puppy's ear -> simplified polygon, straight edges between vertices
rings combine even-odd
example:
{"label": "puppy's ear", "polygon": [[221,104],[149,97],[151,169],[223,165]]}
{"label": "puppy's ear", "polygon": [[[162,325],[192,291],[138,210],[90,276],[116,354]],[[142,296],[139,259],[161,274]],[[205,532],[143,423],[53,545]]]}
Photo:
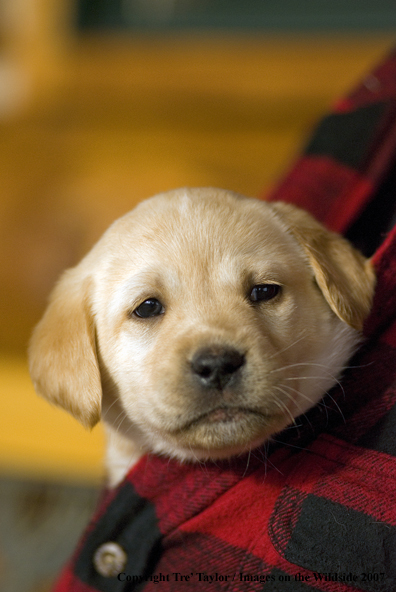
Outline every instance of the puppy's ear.
{"label": "puppy's ear", "polygon": [[281,202],[270,203],[276,214],[287,227],[288,231],[295,237],[302,247],[313,270],[316,281],[330,307],[339,318],[358,331],[362,331],[363,323],[370,311],[375,285],[375,274],[370,262],[346,240],[339,235],[328,230],[306,212],[289,204]]}
{"label": "puppy's ear", "polygon": [[86,427],[92,427],[100,420],[101,404],[101,382],[95,347],[95,329],[90,306],[92,282],[89,278],[82,279],[77,267],[64,273],[52,294],[48,307],[42,319],[34,330],[29,347],[29,359],[30,373],[37,392],[53,403],[66,409]]}

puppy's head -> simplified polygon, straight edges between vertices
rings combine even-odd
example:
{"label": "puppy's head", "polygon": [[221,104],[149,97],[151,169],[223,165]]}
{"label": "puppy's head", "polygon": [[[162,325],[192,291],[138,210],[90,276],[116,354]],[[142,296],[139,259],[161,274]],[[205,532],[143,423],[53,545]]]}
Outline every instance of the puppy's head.
{"label": "puppy's head", "polygon": [[100,419],[102,402],[106,419],[145,448],[184,459],[219,458],[233,455],[257,446],[315,404],[332,385],[355,348],[363,322],[369,311],[374,287],[374,275],[369,263],[342,238],[326,230],[303,211],[282,203],[271,204],[215,189],[189,189],[162,194],[147,201],[116,222],[77,267],[66,272],[54,290],[48,309],[33,335],[30,348],[30,372],[38,392],[68,410],[84,424],[91,427]]}

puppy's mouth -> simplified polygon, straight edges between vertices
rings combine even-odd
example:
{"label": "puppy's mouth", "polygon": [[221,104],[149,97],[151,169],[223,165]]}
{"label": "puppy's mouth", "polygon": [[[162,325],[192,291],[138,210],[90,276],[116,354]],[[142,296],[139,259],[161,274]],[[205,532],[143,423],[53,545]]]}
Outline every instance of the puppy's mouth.
{"label": "puppy's mouth", "polygon": [[261,410],[253,408],[226,406],[221,406],[201,414],[185,422],[172,432],[168,432],[167,437],[178,449],[188,453],[195,459],[219,459],[242,453],[247,450],[259,446],[275,432],[284,428],[286,423],[284,415],[273,413],[267,413]]}
{"label": "puppy's mouth", "polygon": [[238,424],[247,420],[257,421],[263,425],[267,425],[271,423],[272,417],[260,411],[253,409],[241,407],[219,407],[215,409],[201,414],[197,417],[187,422],[177,430],[180,433],[189,431],[202,426],[206,426],[214,428],[217,426],[220,428],[225,424]]}
{"label": "puppy's mouth", "polygon": [[242,408],[231,408],[221,407],[219,408],[204,414],[199,417],[191,423],[197,423],[203,421],[210,423],[223,423],[233,421],[237,421],[251,414],[261,416],[264,418],[265,416],[259,412],[248,409]]}

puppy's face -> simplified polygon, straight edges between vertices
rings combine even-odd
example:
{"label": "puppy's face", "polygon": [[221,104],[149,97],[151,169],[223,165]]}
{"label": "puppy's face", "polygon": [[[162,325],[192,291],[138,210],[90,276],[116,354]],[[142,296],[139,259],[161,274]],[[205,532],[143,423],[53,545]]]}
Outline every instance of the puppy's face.
{"label": "puppy's face", "polygon": [[115,223],[78,267],[66,274],[57,288],[47,313],[37,328],[31,346],[32,374],[39,391],[68,409],[87,425],[97,422],[102,398],[105,419],[146,449],[190,460],[232,456],[257,446],[290,423],[318,401],[334,383],[357,343],[361,324],[369,309],[374,281],[370,266],[345,241],[326,231],[305,213],[283,204],[268,204],[220,190],[181,190],[152,198]]}

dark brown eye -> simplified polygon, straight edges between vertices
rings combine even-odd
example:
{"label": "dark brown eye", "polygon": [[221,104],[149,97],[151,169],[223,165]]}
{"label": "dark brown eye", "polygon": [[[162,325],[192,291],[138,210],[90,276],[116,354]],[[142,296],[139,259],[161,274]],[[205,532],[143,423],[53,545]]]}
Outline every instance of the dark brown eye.
{"label": "dark brown eye", "polygon": [[164,313],[164,308],[161,302],[155,298],[149,298],[141,304],[133,311],[135,315],[141,318],[148,318],[160,315]]}
{"label": "dark brown eye", "polygon": [[281,290],[281,286],[274,284],[261,284],[253,287],[250,293],[249,298],[251,302],[263,302],[268,301],[274,298],[279,294]]}

